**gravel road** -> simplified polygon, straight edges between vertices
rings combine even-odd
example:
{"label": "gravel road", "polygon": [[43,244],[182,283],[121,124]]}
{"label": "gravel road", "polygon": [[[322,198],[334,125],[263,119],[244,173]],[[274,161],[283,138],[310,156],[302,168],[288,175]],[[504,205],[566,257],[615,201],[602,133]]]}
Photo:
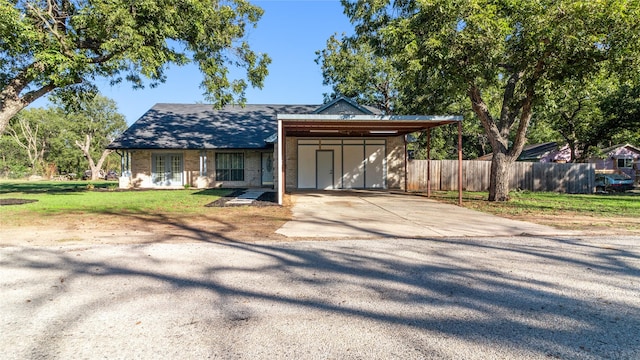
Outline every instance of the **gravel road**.
{"label": "gravel road", "polygon": [[511,359],[518,358],[531,359],[640,359],[640,237],[587,237],[581,238],[511,237],[495,238],[404,239],[238,243],[194,243],[0,248],[0,352],[3,359],[260,359]]}

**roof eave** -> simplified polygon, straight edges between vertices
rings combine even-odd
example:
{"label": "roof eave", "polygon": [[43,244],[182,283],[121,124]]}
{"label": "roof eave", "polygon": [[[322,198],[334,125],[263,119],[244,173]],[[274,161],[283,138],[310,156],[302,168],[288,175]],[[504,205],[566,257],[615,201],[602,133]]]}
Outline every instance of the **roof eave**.
{"label": "roof eave", "polygon": [[309,114],[278,114],[276,119],[284,121],[294,120],[299,121],[430,121],[437,122],[448,121],[453,122],[462,121],[464,117],[457,115],[378,115],[331,115]]}

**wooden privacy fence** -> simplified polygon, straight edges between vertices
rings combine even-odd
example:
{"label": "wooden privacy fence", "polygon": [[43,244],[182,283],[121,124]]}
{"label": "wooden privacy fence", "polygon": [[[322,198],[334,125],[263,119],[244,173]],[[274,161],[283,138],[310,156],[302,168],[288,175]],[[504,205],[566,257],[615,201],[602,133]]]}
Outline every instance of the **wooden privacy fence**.
{"label": "wooden privacy fence", "polygon": [[[592,193],[595,186],[595,164],[567,164],[549,163],[515,162],[512,166],[510,172],[510,189],[515,190],[544,191],[570,193]],[[427,166],[430,161],[431,167],[431,189],[447,191],[452,190],[458,190],[458,160],[412,160],[408,162],[407,175],[407,191],[427,191]],[[465,160],[463,164],[463,190],[470,191],[488,191],[491,161]]]}

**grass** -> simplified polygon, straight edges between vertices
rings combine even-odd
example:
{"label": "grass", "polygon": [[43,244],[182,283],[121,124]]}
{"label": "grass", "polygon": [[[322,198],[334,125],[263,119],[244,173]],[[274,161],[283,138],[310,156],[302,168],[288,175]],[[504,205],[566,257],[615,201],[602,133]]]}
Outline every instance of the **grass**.
{"label": "grass", "polygon": [[[488,192],[463,192],[463,206],[477,210],[498,215],[515,215],[534,216],[538,215],[553,216],[567,216],[574,215],[602,217],[604,218],[620,216],[640,218],[640,194],[631,192],[616,194],[566,194],[543,192],[510,192],[510,200],[506,202],[487,202]],[[433,197],[444,202],[457,203],[457,192],[434,192]]]}
{"label": "grass", "polygon": [[123,244],[158,242],[199,241],[250,241],[282,238],[275,231],[292,216],[286,207],[273,206],[209,207],[204,206],[232,192],[232,189],[213,189],[201,190],[192,188],[171,190],[118,190],[116,182],[98,181],[32,182],[0,181],[0,202],[5,203],[15,203],[11,199],[34,200],[37,202],[0,206],[0,232],[6,228],[8,236],[0,235],[0,244],[9,245],[35,244],[42,245],[54,245],[64,242],[76,243]]}
{"label": "grass", "polygon": [[136,190],[128,191],[118,191],[116,183],[105,181],[92,182],[82,181],[71,181],[69,182],[0,182],[0,199],[14,198],[38,200],[32,203],[12,206],[0,206],[0,216],[6,219],[12,216],[41,215],[51,215],[65,213],[184,213],[194,214],[206,212],[205,205],[216,200],[231,191],[226,189],[210,189],[204,190],[192,189],[141,191]]}
{"label": "grass", "polygon": [[[259,234],[264,238],[290,216],[287,208],[266,209],[210,208],[205,206],[232,191],[228,189],[217,189],[141,190],[121,191],[116,188],[117,183],[104,181],[94,182],[81,181],[65,182],[0,182],[0,199],[15,198],[38,201],[21,205],[0,206],[0,225],[15,226],[25,226],[37,224],[51,226],[60,226],[85,222],[103,221],[106,226],[121,226],[123,220],[156,218],[165,221],[182,221],[199,222],[201,226],[211,226],[216,223],[246,229],[245,233],[238,236],[249,239]],[[463,203],[465,207],[506,217],[556,226],[580,229],[607,228],[611,229],[622,228],[632,231],[640,231],[640,193],[578,195],[538,192],[511,192],[511,200],[507,202],[487,202],[488,193],[478,192],[463,192]],[[433,192],[433,198],[440,201],[457,204],[457,192]],[[110,224],[109,218],[118,220]],[[99,217],[95,215],[117,215]]]}
{"label": "grass", "polygon": [[[14,198],[38,200],[37,202],[16,206],[0,206],[0,214],[4,217],[16,212],[38,214],[51,214],[75,212],[102,213],[182,213],[195,214],[207,211],[204,206],[229,193],[229,189],[212,189],[202,190],[189,188],[180,190],[126,191],[118,191],[116,183],[107,181],[25,182],[0,182],[0,198]],[[463,192],[464,206],[470,208],[499,215],[558,215],[567,213],[603,217],[617,216],[640,217],[640,196],[636,193],[610,194],[565,194],[542,192],[515,191],[510,194],[511,200],[507,202],[487,202],[487,192]],[[434,192],[433,197],[444,202],[457,203],[457,192]]]}

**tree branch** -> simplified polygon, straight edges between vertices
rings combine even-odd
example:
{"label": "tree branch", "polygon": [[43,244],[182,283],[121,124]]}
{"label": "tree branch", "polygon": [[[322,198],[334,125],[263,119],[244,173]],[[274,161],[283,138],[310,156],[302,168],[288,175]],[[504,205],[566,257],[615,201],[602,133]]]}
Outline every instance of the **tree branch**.
{"label": "tree branch", "polygon": [[527,92],[524,101],[515,138],[511,148],[509,152],[510,156],[517,158],[520,154],[526,142],[526,131],[529,125],[532,115],[532,107],[534,96],[533,90]]}
{"label": "tree branch", "polygon": [[507,83],[504,92],[500,117],[499,126],[503,133],[503,136],[509,136],[504,133],[508,133],[511,127],[515,121],[516,116],[519,110],[522,105],[520,104],[514,106],[514,108],[511,107],[514,99],[515,91],[518,82],[523,74],[522,72],[513,72],[507,81]]}
{"label": "tree branch", "polygon": [[508,138],[503,137],[493,118],[490,113],[488,107],[482,98],[479,88],[470,83],[469,88],[468,95],[471,101],[472,108],[481,121],[482,124],[488,136],[494,152],[506,153],[508,146]]}
{"label": "tree branch", "polygon": [[64,25],[64,21],[60,22],[60,18],[65,19],[68,17],[63,15],[57,10],[57,6],[49,0],[47,0],[47,12],[48,18],[44,16],[41,10],[28,2],[26,4],[27,8],[41,21],[43,25],[58,41],[62,48],[62,51],[64,55],[71,58],[75,55],[68,47],[65,42],[66,34],[61,34],[58,30],[58,25],[61,25],[66,33],[66,25]]}
{"label": "tree branch", "polygon": [[[44,71],[44,65],[39,62],[34,62],[21,70],[4,88],[0,94],[0,99],[3,103],[11,101],[16,101],[21,103],[24,107],[57,87],[53,82],[51,82],[37,89],[28,92],[21,96],[20,94],[34,79],[27,74],[31,71]],[[82,79],[76,79],[76,83],[82,82]],[[0,105],[0,109],[4,108]]]}

